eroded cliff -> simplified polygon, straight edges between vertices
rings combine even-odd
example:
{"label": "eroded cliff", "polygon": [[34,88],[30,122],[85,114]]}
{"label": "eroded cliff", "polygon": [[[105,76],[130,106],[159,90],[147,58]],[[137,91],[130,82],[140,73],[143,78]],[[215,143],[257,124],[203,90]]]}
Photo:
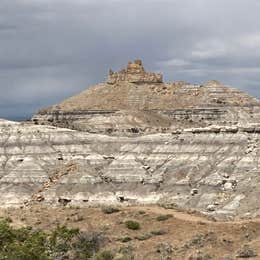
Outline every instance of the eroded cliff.
{"label": "eroded cliff", "polygon": [[4,120],[0,121],[0,190],[1,206],[25,206],[35,202],[55,206],[64,205],[85,207],[100,204],[140,204],[161,203],[185,209],[194,209],[209,215],[226,218],[233,217],[255,217],[260,215],[259,205],[260,187],[259,161],[260,105],[258,100],[236,89],[224,85],[214,80],[202,85],[194,85],[183,82],[163,83],[161,75],[144,71],[140,60],[128,65],[127,69],[109,75],[108,82],[94,86],[77,95],[49,108],[42,110],[34,116],[32,122],[22,123],[9,122]]}
{"label": "eroded cliff", "polygon": [[[216,81],[210,81],[201,85],[195,85],[184,82],[163,83],[161,74],[146,72],[139,60],[134,63],[129,63],[128,67],[118,72],[110,72],[107,82],[96,85],[91,87],[79,94],[64,101],[57,105],[41,110],[33,118],[34,122],[40,124],[49,124],[84,131],[99,133],[119,134],[122,133],[154,133],[163,131],[170,132],[174,129],[182,129],[186,127],[203,127],[217,124],[230,126],[238,124],[247,124],[259,122],[260,116],[260,102],[255,98],[248,95],[237,89],[226,86]],[[135,77],[134,81],[131,77]]]}
{"label": "eroded cliff", "polygon": [[34,126],[24,123],[16,123],[1,121],[0,128],[0,136],[1,148],[0,152],[1,168],[0,190],[1,206],[17,206],[26,205],[35,202],[58,206],[65,204],[84,207],[99,204],[127,204],[160,203],[173,204],[186,209],[195,209],[206,213],[224,217],[231,216],[250,217],[260,215],[258,199],[260,194],[259,180],[259,143],[258,138],[260,129],[256,127],[241,128],[237,127],[231,128],[215,126],[210,128],[186,129],[169,133],[160,133],[134,137],[116,137],[98,134],[93,134],[48,126]]}

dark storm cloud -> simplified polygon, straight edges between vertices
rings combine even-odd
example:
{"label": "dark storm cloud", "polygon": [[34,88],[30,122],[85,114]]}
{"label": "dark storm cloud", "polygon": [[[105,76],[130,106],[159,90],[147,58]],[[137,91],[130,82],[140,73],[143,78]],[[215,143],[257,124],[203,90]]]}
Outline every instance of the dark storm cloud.
{"label": "dark storm cloud", "polygon": [[201,83],[209,79],[217,79],[227,84],[233,85],[260,97],[260,91],[258,87],[260,80],[260,23],[259,18],[260,4],[258,0],[148,0],[31,0],[0,0],[0,117],[18,118],[22,116],[29,116],[39,108],[58,102],[64,98],[76,93],[97,82],[104,81],[108,68],[118,69],[134,58],[142,58],[148,70],[162,71],[166,80],[184,80],[192,82]]}

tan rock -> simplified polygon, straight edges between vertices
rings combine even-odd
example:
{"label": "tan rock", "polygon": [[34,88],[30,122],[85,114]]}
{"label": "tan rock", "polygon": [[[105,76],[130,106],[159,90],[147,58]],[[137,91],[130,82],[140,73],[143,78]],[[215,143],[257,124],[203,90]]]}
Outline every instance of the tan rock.
{"label": "tan rock", "polygon": [[115,84],[124,81],[132,83],[161,83],[163,82],[161,74],[152,73],[148,72],[145,71],[141,60],[136,60],[133,62],[129,62],[127,68],[123,69],[118,72],[114,72],[110,69],[109,72],[107,83],[110,84]]}

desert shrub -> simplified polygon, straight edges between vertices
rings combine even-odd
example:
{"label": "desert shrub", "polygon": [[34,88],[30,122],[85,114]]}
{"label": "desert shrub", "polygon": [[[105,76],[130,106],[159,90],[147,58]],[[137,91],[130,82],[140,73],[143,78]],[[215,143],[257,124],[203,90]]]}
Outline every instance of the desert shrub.
{"label": "desert shrub", "polygon": [[202,251],[199,251],[189,256],[188,260],[209,260],[214,259],[209,254],[201,252]]}
{"label": "desert shrub", "polygon": [[237,252],[237,256],[241,258],[247,258],[256,257],[257,255],[255,251],[251,248],[250,249],[249,245],[244,245],[242,249]]}
{"label": "desert shrub", "polygon": [[102,212],[106,214],[110,214],[115,213],[121,211],[117,208],[112,206],[107,206],[102,208]]}
{"label": "desert shrub", "polygon": [[41,260],[64,259],[91,259],[99,250],[102,240],[101,235],[96,233],[85,233],[81,232],[77,229],[71,229],[64,226],[59,226],[52,231],[46,232],[39,229],[32,229],[31,227],[15,229],[5,219],[0,222],[0,259],[21,260]]}
{"label": "desert shrub", "polygon": [[167,233],[165,230],[159,229],[160,230],[155,230],[151,231],[151,234],[156,236],[163,235]]}
{"label": "desert shrub", "polygon": [[202,247],[204,244],[206,240],[205,238],[206,238],[205,234],[197,234],[189,241],[188,245],[191,246],[195,246]]}
{"label": "desert shrub", "polygon": [[161,207],[167,209],[172,209],[179,210],[180,209],[178,205],[175,203],[162,203],[158,205]]}
{"label": "desert shrub", "polygon": [[37,230],[33,230],[30,228],[21,228],[16,230],[9,225],[8,221],[4,220],[5,221],[0,221],[0,259],[20,259],[24,260],[37,259],[43,260],[50,259],[49,254],[47,250],[46,243],[46,235],[43,231]]}
{"label": "desert shrub", "polygon": [[127,236],[121,238],[119,238],[118,241],[125,243],[130,241],[133,239],[131,237]]}
{"label": "desert shrub", "polygon": [[129,229],[134,230],[139,230],[140,229],[140,225],[137,221],[129,220],[125,222],[125,226]]}
{"label": "desert shrub", "polygon": [[5,221],[9,223],[13,223],[12,222],[11,216],[10,218],[9,216],[5,218]]}
{"label": "desert shrub", "polygon": [[72,245],[72,240],[75,236],[79,234],[79,230],[77,229],[70,229],[65,226],[57,226],[57,228],[51,232],[49,240],[51,250],[53,251],[55,255],[59,255],[59,253],[64,253],[71,249]]}
{"label": "desert shrub", "polygon": [[3,220],[0,223],[0,248],[2,248],[10,243],[12,243],[15,238],[15,235],[13,230],[10,226],[8,222],[9,221]]}
{"label": "desert shrub", "polygon": [[75,257],[73,258],[78,259],[88,259],[92,257],[99,249],[104,241],[104,238],[102,234],[100,233],[94,232],[88,233],[90,232],[82,232],[77,235],[76,240],[73,245],[74,253]]}
{"label": "desert shrub", "polygon": [[173,217],[173,215],[171,214],[163,214],[159,215],[156,219],[158,221],[163,221],[168,220],[168,219]]}
{"label": "desert shrub", "polygon": [[119,249],[117,257],[116,259],[116,255],[114,260],[132,260],[137,259],[134,256],[134,248],[130,245],[126,245],[128,246],[124,246]]}
{"label": "desert shrub", "polygon": [[172,256],[171,256],[174,250],[173,246],[170,244],[166,242],[165,242],[158,244],[156,247],[156,252],[160,254],[160,259],[172,259]]}
{"label": "desert shrub", "polygon": [[142,234],[144,235],[137,236],[134,238],[140,241],[143,241],[148,239],[151,238],[151,234]]}
{"label": "desert shrub", "polygon": [[104,251],[98,254],[97,259],[98,260],[112,260],[114,259],[114,255],[111,251],[107,250]]}
{"label": "desert shrub", "polygon": [[46,242],[44,234],[43,236],[38,232],[36,232],[29,235],[26,240],[20,243],[19,242],[15,242],[8,245],[1,253],[1,259],[16,259],[29,260],[34,259],[45,260],[52,259],[50,256],[48,251],[46,247]]}

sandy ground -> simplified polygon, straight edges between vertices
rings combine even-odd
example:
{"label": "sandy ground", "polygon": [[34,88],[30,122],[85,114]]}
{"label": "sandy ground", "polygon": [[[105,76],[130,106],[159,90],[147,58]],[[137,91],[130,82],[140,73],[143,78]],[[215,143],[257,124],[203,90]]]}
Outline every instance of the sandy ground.
{"label": "sandy ground", "polygon": [[[29,208],[15,209],[4,209],[0,210],[0,217],[10,217],[14,226],[19,227],[28,225],[49,230],[60,224],[65,224],[70,227],[76,227],[83,231],[96,232],[102,232],[106,239],[103,249],[108,249],[116,252],[124,250],[128,250],[133,259],[145,259],[149,260],[158,259],[200,259],[204,260],[209,259],[221,259],[225,260],[238,259],[239,252],[246,246],[254,251],[256,256],[251,259],[260,259],[260,219],[244,220],[233,222],[217,222],[196,214],[190,214],[172,209],[165,209],[158,206],[149,206],[121,207],[119,212],[111,214],[105,214],[101,208],[87,208],[83,209],[73,208],[48,208],[36,205]],[[128,220],[134,220],[139,222],[141,226],[140,230],[130,230],[126,228],[125,223]],[[157,216],[171,214],[173,216],[163,221],[158,221]],[[130,238],[128,242],[123,242],[126,237]]]}

